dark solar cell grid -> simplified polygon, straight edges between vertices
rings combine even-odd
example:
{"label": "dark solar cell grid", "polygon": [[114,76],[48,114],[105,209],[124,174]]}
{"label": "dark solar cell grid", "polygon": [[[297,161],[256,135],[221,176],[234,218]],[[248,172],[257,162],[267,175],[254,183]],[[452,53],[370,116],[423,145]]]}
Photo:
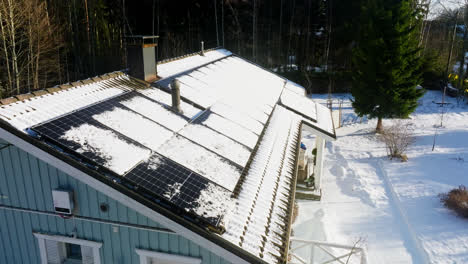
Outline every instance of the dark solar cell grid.
{"label": "dark solar cell grid", "polygon": [[[82,146],[74,141],[67,140],[61,137],[69,130],[73,127],[78,127],[84,124],[86,124],[97,127],[104,130],[112,131],[122,140],[127,142],[128,144],[139,145],[136,141],[123,136],[113,130],[106,127],[92,118],[93,115],[102,113],[106,111],[111,110],[115,107],[119,107],[118,101],[119,101],[134,95],[125,94],[116,98],[106,101],[97,104],[80,110],[43,124],[33,127],[32,129],[41,135],[49,138],[61,144],[71,150],[76,151]],[[105,158],[100,156],[96,153],[88,151],[81,154],[99,164],[105,163]]]}
{"label": "dark solar cell grid", "polygon": [[[143,189],[147,192],[167,201],[176,207],[198,215],[200,212],[196,210],[199,205],[197,201],[199,199],[201,192],[207,188],[211,182],[202,176],[169,159],[157,154],[153,154],[152,158],[145,162],[142,162],[124,176],[129,182]],[[83,146],[75,142],[67,140],[61,137],[73,127],[78,127],[84,124],[90,125],[116,133],[120,139],[132,144],[140,145],[131,139],[126,137],[94,120],[91,116],[111,110],[116,107],[125,107],[118,103],[123,100],[127,100],[139,94],[131,92],[77,111],[59,118],[32,128],[36,132],[41,135],[51,139],[65,147],[71,150],[76,151]],[[99,164],[103,164],[106,162],[105,157],[101,157],[97,154],[90,151],[79,154]],[[216,227],[222,216],[205,218],[203,219],[208,223]]]}
{"label": "dark solar cell grid", "polygon": [[[171,160],[156,154],[147,162],[141,163],[131,171],[125,175],[125,179],[143,189],[147,192],[153,194],[166,200],[181,209],[194,213],[198,205],[197,201],[202,191],[206,189],[210,183],[207,179]],[[204,219],[212,225],[217,225],[218,221],[221,216],[215,218],[213,217]]]}
{"label": "dark solar cell grid", "polygon": [[[65,147],[74,151],[77,151],[81,146],[80,144],[73,141],[67,140],[61,137],[72,127],[77,127],[83,124],[87,124],[103,129],[107,129],[97,122],[90,120],[85,121],[80,119],[75,115],[68,115],[55,120],[50,122],[33,128],[34,131],[41,135],[51,139],[59,143]],[[100,156],[96,153],[90,151],[79,153],[89,159],[99,164],[103,164],[106,162],[106,158]]]}

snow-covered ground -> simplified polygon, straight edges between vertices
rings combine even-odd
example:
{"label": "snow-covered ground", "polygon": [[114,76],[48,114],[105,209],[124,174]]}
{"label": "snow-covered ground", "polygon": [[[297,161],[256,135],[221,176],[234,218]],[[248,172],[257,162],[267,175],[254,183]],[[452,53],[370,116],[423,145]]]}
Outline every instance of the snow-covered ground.
{"label": "snow-covered ground", "polygon": [[[441,102],[441,93],[437,91],[429,91],[420,101],[420,105],[407,122],[412,122],[416,141],[407,152],[409,161],[404,163],[398,160],[388,160],[384,145],[373,132],[377,120],[360,120],[353,112],[348,94],[334,95],[335,102],[340,98],[344,98],[343,117],[344,126],[337,130],[338,140],[334,142],[327,142],[322,189],[323,195],[321,202],[307,201],[299,201],[299,214],[293,226],[295,236],[300,238],[352,245],[361,240],[357,246],[367,248],[369,263],[468,263],[468,221],[460,218],[443,207],[439,201],[438,194],[462,185],[468,185],[468,106],[464,101],[458,105],[454,98],[448,98],[449,105],[442,108],[433,102]],[[325,103],[327,95],[311,96],[320,103]],[[308,257],[309,250],[298,252],[304,257]],[[441,122],[441,111],[445,112],[443,119],[443,127],[438,127]],[[393,120],[384,120],[384,126],[392,125]],[[437,132],[435,150],[432,150],[434,137]],[[312,140],[308,134],[304,142]]]}

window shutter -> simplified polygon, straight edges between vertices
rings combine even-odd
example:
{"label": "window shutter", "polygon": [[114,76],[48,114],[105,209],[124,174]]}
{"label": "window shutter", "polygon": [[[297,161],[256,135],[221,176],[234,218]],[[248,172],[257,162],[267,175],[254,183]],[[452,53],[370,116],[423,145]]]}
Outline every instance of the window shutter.
{"label": "window shutter", "polygon": [[91,247],[83,246],[82,244],[81,248],[82,258],[82,263],[85,264],[93,264],[95,263],[94,258],[93,248]]}
{"label": "window shutter", "polygon": [[47,263],[50,264],[60,264],[62,263],[64,259],[62,255],[62,243],[55,241],[49,240],[45,240],[46,251],[47,255]]}

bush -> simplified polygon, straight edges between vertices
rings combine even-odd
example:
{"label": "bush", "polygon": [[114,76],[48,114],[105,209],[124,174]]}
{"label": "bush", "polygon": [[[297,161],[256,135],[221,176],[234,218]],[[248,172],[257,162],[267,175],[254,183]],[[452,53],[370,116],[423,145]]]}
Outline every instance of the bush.
{"label": "bush", "polygon": [[413,134],[410,123],[405,123],[400,120],[396,122],[390,127],[385,128],[380,136],[382,141],[385,143],[388,155],[391,159],[395,158],[399,158],[403,161],[407,161],[407,156],[404,154],[408,148],[415,140]]}
{"label": "bush", "polygon": [[468,191],[465,186],[462,185],[457,188],[452,190],[445,194],[440,194],[439,196],[441,201],[444,205],[446,207],[454,211],[460,216],[466,218],[468,218]]}

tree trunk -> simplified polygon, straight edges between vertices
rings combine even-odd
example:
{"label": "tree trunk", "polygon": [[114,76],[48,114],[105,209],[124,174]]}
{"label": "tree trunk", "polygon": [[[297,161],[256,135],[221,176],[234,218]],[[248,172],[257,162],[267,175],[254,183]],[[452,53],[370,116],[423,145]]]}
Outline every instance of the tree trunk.
{"label": "tree trunk", "polygon": [[[286,56],[287,66],[288,70],[292,65],[293,63],[290,59],[291,53],[291,45],[293,34],[293,28],[295,16],[295,12],[296,0],[293,0],[292,5],[291,18],[289,26],[289,35],[287,52]],[[294,55],[296,56],[295,52]]]}
{"label": "tree trunk", "polygon": [[7,48],[6,35],[4,26],[3,21],[2,15],[2,11],[0,9],[0,26],[2,37],[2,38],[4,49],[6,64],[8,79],[8,85],[7,89],[8,93],[10,93],[13,87],[13,83],[11,74],[10,67],[9,56]]}
{"label": "tree trunk", "polygon": [[278,43],[278,55],[277,62],[275,63],[279,64],[280,69],[281,68],[282,62],[282,51],[281,47],[282,41],[282,32],[283,14],[283,0],[281,0],[280,3],[280,7],[279,24]]}
{"label": "tree trunk", "polygon": [[239,21],[237,12],[236,11],[232,6],[230,2],[228,2],[228,6],[230,9],[233,15],[237,28],[237,42],[238,54],[241,55],[241,29],[242,31],[241,25]]}
{"label": "tree trunk", "polygon": [[377,123],[376,129],[376,133],[383,133],[383,126],[382,119],[383,118],[379,117]]}
{"label": "tree trunk", "polygon": [[13,69],[15,77],[15,82],[17,93],[18,94],[20,94],[20,75],[18,67],[18,61],[16,49],[16,22],[15,22],[13,9],[14,9],[12,0],[8,0],[9,17],[9,21],[11,44],[12,48],[11,49],[12,51]]}

